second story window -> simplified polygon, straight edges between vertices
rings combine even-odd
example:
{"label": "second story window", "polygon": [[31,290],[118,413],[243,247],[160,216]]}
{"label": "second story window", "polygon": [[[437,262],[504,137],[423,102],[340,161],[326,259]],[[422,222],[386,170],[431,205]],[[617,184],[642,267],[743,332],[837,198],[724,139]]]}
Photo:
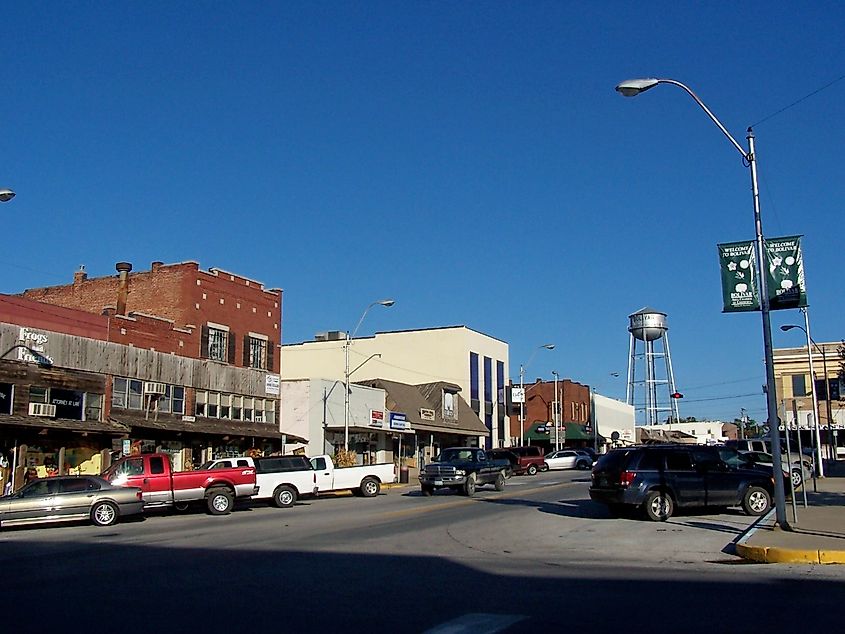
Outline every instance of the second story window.
{"label": "second story window", "polygon": [[444,421],[456,421],[458,416],[457,412],[458,412],[457,394],[453,392],[444,391],[443,396],[443,417]]}
{"label": "second story window", "polygon": [[209,323],[202,327],[200,356],[207,359],[235,364],[235,337],[228,327],[223,325]]}
{"label": "second story window", "polygon": [[244,356],[244,366],[257,369],[268,369],[268,361],[268,338],[251,333],[245,337]]}

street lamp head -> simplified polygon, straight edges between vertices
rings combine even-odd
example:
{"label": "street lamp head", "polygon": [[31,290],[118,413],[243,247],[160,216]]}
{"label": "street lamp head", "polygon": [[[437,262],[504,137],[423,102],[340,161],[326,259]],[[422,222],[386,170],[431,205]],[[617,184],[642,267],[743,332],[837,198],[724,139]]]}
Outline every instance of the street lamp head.
{"label": "street lamp head", "polygon": [[4,188],[0,190],[0,202],[7,202],[11,200],[16,196],[15,192],[10,189]]}
{"label": "street lamp head", "polygon": [[659,83],[659,79],[649,78],[643,79],[630,79],[622,82],[615,87],[615,90],[624,96],[629,97],[634,97],[646,91],[655,86]]}
{"label": "street lamp head", "polygon": [[799,326],[795,325],[783,325],[779,328],[783,331],[787,331],[791,330],[795,328],[799,328]]}
{"label": "street lamp head", "polygon": [[545,344],[540,347],[550,350],[552,350],[555,348],[555,344],[551,343],[547,344]]}
{"label": "street lamp head", "polygon": [[378,304],[387,307],[394,305],[395,301],[394,299],[383,299],[385,300],[380,300],[376,302]]}

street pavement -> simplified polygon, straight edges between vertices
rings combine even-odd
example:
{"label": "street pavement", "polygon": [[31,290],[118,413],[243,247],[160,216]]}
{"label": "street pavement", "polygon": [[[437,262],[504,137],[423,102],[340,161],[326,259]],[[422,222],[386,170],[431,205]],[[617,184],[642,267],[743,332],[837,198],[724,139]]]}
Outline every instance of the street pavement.
{"label": "street pavement", "polygon": [[790,530],[785,530],[777,525],[774,509],[752,526],[736,543],[736,553],[746,559],[757,562],[776,563],[845,564],[845,461],[838,461],[826,466],[826,477],[817,479],[814,492],[811,481],[806,481],[808,506],[804,507],[802,494],[796,495],[797,507],[794,514],[791,501],[787,500],[786,517]]}

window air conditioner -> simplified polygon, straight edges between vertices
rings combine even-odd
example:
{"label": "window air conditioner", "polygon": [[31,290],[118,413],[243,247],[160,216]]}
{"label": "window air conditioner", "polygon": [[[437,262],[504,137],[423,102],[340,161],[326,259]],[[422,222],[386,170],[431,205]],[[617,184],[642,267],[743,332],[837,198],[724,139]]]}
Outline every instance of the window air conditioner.
{"label": "window air conditioner", "polygon": [[29,403],[29,415],[44,417],[55,417],[56,413],[56,405],[52,404],[36,403]]}
{"label": "window air conditioner", "polygon": [[165,383],[155,382],[144,382],[144,393],[151,395],[164,395],[167,387]]}

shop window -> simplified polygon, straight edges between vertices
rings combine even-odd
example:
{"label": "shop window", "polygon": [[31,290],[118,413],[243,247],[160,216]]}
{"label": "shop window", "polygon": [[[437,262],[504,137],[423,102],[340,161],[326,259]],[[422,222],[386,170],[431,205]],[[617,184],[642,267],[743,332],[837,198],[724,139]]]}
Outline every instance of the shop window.
{"label": "shop window", "polygon": [[241,415],[242,409],[243,397],[235,395],[232,398],[231,412],[232,414],[231,418],[235,420],[241,420]]}
{"label": "shop window", "polygon": [[100,394],[85,393],[85,420],[96,421],[102,420],[102,408],[104,396]]}
{"label": "shop window", "polygon": [[207,392],[197,391],[195,397],[195,416],[206,416],[206,406]]}
{"label": "shop window", "polygon": [[46,404],[48,401],[48,389],[43,387],[36,387],[34,386],[29,388],[29,403],[42,403]]}
{"label": "shop window", "polygon": [[220,393],[208,393],[207,410],[207,416],[211,418],[215,418],[219,417],[219,407]]}
{"label": "shop window", "polygon": [[243,415],[243,420],[248,421],[253,421],[253,415],[254,399],[250,397],[244,397],[244,406],[242,411]]}
{"label": "shop window", "polygon": [[13,394],[13,385],[6,383],[0,383],[0,413],[5,414],[12,414]]}
{"label": "shop window", "polygon": [[227,419],[231,419],[231,395],[225,394],[221,396],[220,409],[220,418]]}

